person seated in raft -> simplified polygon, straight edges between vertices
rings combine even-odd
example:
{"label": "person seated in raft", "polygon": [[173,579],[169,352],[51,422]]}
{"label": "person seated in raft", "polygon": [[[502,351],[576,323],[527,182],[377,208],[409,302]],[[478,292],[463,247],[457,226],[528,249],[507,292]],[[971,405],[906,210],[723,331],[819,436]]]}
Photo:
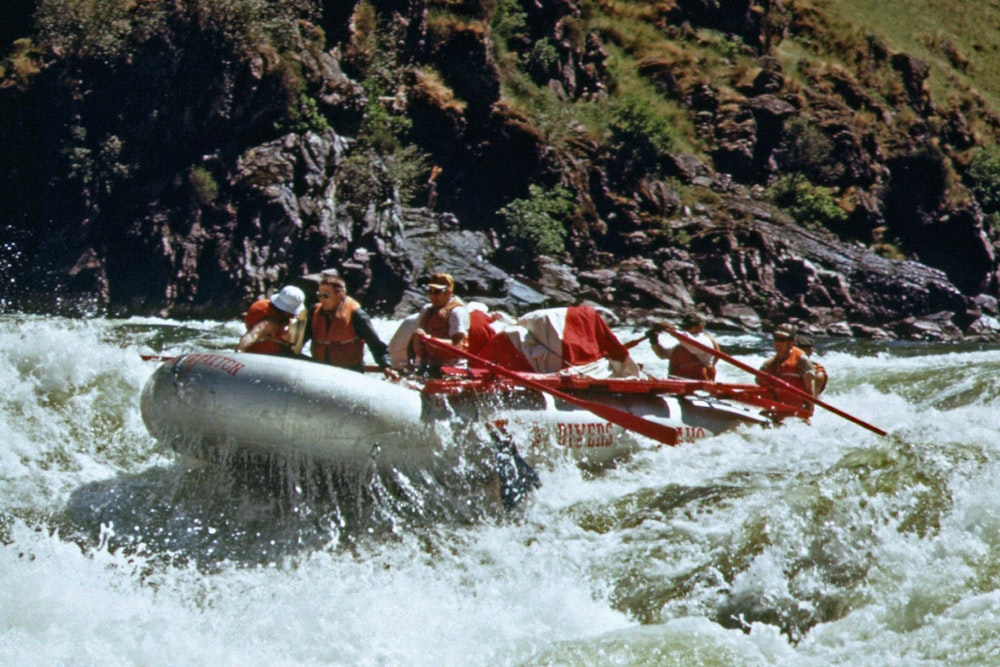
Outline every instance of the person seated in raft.
{"label": "person seated in raft", "polygon": [[378,336],[368,315],[356,300],[346,293],[346,284],[335,269],[326,269],[320,275],[320,281],[316,292],[318,301],[306,319],[301,335],[295,343],[296,351],[300,350],[306,341],[310,341],[310,353],[314,361],[360,372],[364,371],[364,346],[368,347],[376,363],[385,375],[391,379],[398,379],[398,374],[391,368],[387,347]]}
{"label": "person seated in raft", "polygon": [[828,382],[828,374],[824,366],[812,358],[814,350],[813,340],[809,336],[801,335],[797,335],[796,338],[795,346],[801,349],[813,364],[816,376],[815,385],[817,396],[823,392]]}
{"label": "person seated in raft", "polygon": [[[776,328],[773,335],[774,354],[761,366],[761,370],[775,376],[796,388],[813,396],[817,396],[816,372],[815,367],[803,350],[795,345],[795,329],[789,324],[782,324]],[[792,405],[802,403],[800,398],[788,395],[779,388],[776,392],[780,400]],[[813,403],[806,403],[802,406],[811,412],[813,407]],[[762,384],[761,378],[757,378],[757,383]]]}
{"label": "person seated in raft", "polygon": [[292,321],[304,310],[303,303],[305,299],[304,293],[299,288],[290,285],[284,287],[277,293],[268,298],[262,298],[253,303],[244,316],[246,331],[235,348],[237,352],[247,352],[261,354],[292,356],[292,340],[289,328]]}
{"label": "person seated in raft", "polygon": [[462,368],[467,366],[465,358],[428,344],[420,337],[424,335],[464,350],[468,349],[468,337],[470,326],[470,314],[463,301],[454,295],[454,279],[447,273],[434,273],[428,280],[427,289],[429,301],[422,309],[417,320],[417,326],[412,339],[415,362],[418,368],[431,377],[441,377],[443,365]]}
{"label": "person seated in raft", "polygon": [[[716,357],[691,345],[679,341],[669,351],[661,346],[658,339],[662,329],[655,327],[647,331],[646,337],[650,340],[653,352],[661,359],[669,358],[668,372],[670,376],[714,382],[716,375]],[[705,330],[704,318],[697,312],[684,313],[680,320],[680,327],[690,338],[719,351],[719,345]]]}

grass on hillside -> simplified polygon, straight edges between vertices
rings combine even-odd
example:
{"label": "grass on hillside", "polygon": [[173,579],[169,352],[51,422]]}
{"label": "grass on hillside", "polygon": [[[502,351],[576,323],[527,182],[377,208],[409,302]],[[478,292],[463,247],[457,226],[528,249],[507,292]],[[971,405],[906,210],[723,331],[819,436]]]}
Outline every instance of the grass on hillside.
{"label": "grass on hillside", "polygon": [[895,50],[903,51],[928,62],[932,66],[928,85],[935,99],[944,100],[957,84],[968,86],[978,93],[994,108],[1000,108],[1000,11],[1000,0],[852,0],[806,0],[801,4],[811,4],[831,18],[835,17],[859,31],[880,36]]}
{"label": "grass on hillside", "polygon": [[[524,14],[516,0],[496,0],[483,4],[483,16],[493,29],[505,103],[521,114],[550,142],[567,148],[580,138],[604,143],[613,127],[616,100],[625,100],[666,122],[674,150],[701,153],[706,149],[696,131],[691,113],[679,100],[703,84],[714,88],[721,109],[746,94],[761,65],[755,53],[735,37],[703,28],[692,30],[669,23],[672,4],[642,0],[582,0],[580,15],[566,18],[567,36],[579,46],[587,33],[597,32],[606,52],[608,99],[568,101],[531,78],[525,65],[528,53],[511,51],[502,35],[515,35],[512,44],[524,51]],[[994,39],[1000,23],[1000,0],[801,0],[786,0],[786,7],[799,26],[790,28],[774,52],[783,63],[789,92],[822,82],[839,69],[853,74],[874,98],[897,110],[890,133],[906,136],[908,112],[902,79],[887,62],[868,70],[865,61],[872,44],[881,45],[888,53],[905,52],[931,64],[927,86],[938,109],[960,108],[979,137],[986,141],[998,132],[995,112],[1000,106],[1000,40]],[[861,131],[885,120],[863,107],[856,116]],[[434,15],[443,20],[456,9],[448,2],[437,4]],[[451,20],[469,19],[467,14],[452,16]]]}

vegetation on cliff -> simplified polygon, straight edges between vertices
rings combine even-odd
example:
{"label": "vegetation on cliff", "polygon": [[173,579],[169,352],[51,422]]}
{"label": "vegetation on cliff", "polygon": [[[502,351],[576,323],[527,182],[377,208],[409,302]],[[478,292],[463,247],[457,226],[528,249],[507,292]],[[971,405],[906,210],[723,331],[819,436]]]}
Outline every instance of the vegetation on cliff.
{"label": "vegetation on cliff", "polygon": [[[493,239],[494,259],[513,274],[538,277],[544,254],[586,270],[643,257],[674,256],[698,263],[699,248],[717,247],[713,224],[735,230],[763,214],[755,202],[772,205],[803,227],[892,259],[911,259],[938,269],[967,297],[996,296],[1000,161],[992,147],[999,132],[1000,70],[989,30],[1000,8],[966,1],[750,0],[719,4],[692,0],[359,0],[344,3],[250,0],[41,0],[4,7],[6,56],[0,65],[0,220],[18,250],[2,271],[57,291],[92,293],[120,311],[218,312],[287,276],[346,261],[362,246],[373,247],[394,279],[371,287],[387,302],[399,294],[407,269],[377,237],[393,227],[385,206],[428,206]],[[779,284],[721,294],[710,269],[689,276],[706,293],[759,310]],[[867,317],[837,305],[812,319]],[[807,288],[801,297],[785,294],[779,305],[816,306]]]}

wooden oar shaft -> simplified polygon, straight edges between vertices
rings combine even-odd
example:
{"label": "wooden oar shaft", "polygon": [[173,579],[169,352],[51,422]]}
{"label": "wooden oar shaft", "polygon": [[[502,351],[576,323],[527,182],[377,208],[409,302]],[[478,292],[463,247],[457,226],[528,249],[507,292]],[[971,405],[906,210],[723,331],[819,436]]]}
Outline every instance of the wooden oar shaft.
{"label": "wooden oar shaft", "polygon": [[819,406],[873,432],[883,436],[887,435],[887,432],[833,406],[773,375],[752,367],[711,346],[706,345],[681,332],[664,325],[663,330],[682,342],[730,363],[740,369],[750,373],[764,382],[780,388],[804,400]]}
{"label": "wooden oar shaft", "polygon": [[421,338],[426,344],[448,352],[479,364],[496,374],[507,378],[520,385],[540,392],[549,394],[562,401],[589,411],[596,415],[625,429],[638,433],[663,444],[674,446],[678,443],[678,434],[676,428],[663,425],[616,408],[603,404],[577,397],[545,385],[525,376],[521,373],[505,368],[459,348],[425,335]]}

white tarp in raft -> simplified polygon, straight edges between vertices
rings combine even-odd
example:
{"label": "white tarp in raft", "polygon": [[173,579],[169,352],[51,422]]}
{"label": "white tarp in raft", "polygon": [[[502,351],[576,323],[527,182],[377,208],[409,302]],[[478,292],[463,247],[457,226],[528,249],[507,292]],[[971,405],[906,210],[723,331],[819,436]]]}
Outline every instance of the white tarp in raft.
{"label": "white tarp in raft", "polygon": [[[469,353],[515,371],[547,373],[566,371],[594,377],[634,377],[639,375],[638,367],[597,310],[588,306],[557,307],[529,312],[515,321],[499,313],[490,313],[480,304],[469,304],[470,316]],[[393,365],[400,368],[408,364],[408,345],[417,323],[417,314],[403,320],[388,345]],[[474,360],[470,365],[474,368],[478,365]]]}

